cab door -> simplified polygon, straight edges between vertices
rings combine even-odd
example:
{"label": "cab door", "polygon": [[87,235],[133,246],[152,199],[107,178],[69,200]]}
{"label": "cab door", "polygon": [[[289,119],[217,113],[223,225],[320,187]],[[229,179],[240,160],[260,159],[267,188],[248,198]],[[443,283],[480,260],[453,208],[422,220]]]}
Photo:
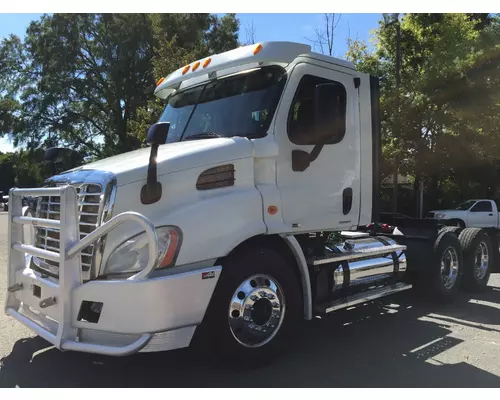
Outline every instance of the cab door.
{"label": "cab door", "polygon": [[[279,155],[277,161],[277,186],[281,197],[282,219],[291,232],[348,229],[358,226],[360,205],[360,146],[358,92],[351,74],[306,63],[299,63],[290,74],[287,85],[276,117],[275,136],[279,149]],[[324,92],[330,92],[329,96],[318,105],[317,87]],[[318,120],[318,110],[322,111],[322,119]],[[321,139],[316,132],[321,132]]]}
{"label": "cab door", "polygon": [[497,223],[497,217],[493,211],[493,209],[491,201],[478,201],[470,210],[468,213],[468,225],[475,227],[481,227],[485,228],[490,227],[496,227]]}

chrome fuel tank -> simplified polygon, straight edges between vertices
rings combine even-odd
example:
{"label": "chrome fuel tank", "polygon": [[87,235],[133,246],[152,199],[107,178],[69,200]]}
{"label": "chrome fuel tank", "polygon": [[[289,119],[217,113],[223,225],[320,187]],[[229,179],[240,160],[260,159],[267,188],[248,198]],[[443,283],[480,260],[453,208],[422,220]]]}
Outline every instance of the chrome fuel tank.
{"label": "chrome fuel tank", "polygon": [[[406,258],[404,252],[398,252],[383,256],[376,256],[360,260],[343,262],[333,271],[333,291],[343,288],[350,288],[356,286],[369,284],[373,282],[394,278],[398,279],[402,277],[406,270]],[[348,252],[352,250],[371,249],[384,246],[398,244],[394,240],[386,237],[381,236],[379,237],[365,237],[357,239],[351,239],[330,248],[333,253],[339,254]]]}

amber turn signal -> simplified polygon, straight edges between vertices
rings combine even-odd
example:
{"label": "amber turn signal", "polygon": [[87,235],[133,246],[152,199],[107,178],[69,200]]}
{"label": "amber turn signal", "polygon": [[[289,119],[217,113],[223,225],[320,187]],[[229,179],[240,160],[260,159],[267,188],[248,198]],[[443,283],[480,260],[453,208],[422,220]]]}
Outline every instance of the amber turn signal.
{"label": "amber turn signal", "polygon": [[261,43],[260,45],[259,43],[255,48],[253,52],[254,56],[255,55],[261,51],[262,47]]}
{"label": "amber turn signal", "polygon": [[203,68],[207,67],[210,63],[211,62],[211,58],[207,58],[204,62],[203,64]]}
{"label": "amber turn signal", "polygon": [[272,205],[268,207],[268,213],[272,215],[276,214],[278,211],[278,207],[274,205]]}

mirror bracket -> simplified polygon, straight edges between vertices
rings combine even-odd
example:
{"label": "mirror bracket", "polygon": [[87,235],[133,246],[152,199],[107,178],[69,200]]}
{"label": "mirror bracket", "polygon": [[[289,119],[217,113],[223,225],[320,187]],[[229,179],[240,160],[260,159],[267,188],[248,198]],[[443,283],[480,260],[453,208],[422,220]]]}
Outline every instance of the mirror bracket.
{"label": "mirror bracket", "polygon": [[151,149],[147,173],[147,180],[145,185],[141,189],[140,198],[141,196],[141,203],[147,205],[155,203],[161,199],[162,193],[162,185],[157,179],[157,159],[158,149],[161,144],[165,144],[167,137],[170,124],[169,122],[159,122],[154,124],[149,128],[146,142],[151,145]]}
{"label": "mirror bracket", "polygon": [[321,152],[322,148],[323,148],[324,144],[316,144],[311,153],[301,150],[292,150],[292,170],[296,172],[301,172],[305,170],[309,167],[311,162],[315,161]]}

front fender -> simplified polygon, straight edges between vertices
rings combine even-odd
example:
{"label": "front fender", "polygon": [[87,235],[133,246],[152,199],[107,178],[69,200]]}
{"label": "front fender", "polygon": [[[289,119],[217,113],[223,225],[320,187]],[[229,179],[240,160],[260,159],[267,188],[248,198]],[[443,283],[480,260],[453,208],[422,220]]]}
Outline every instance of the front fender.
{"label": "front fender", "polygon": [[[116,195],[117,201],[113,212],[115,215],[128,210],[136,211],[148,217],[156,226],[173,225],[179,227],[182,232],[182,244],[175,265],[184,265],[224,257],[239,244],[251,237],[266,233],[267,229],[263,217],[262,197],[254,183],[253,157],[230,161],[236,169],[236,178],[233,186],[207,190],[196,190],[196,179],[203,171],[214,166],[195,168],[161,176],[161,182],[163,189],[162,198],[156,203],[149,205],[141,205],[139,196],[143,181],[118,187]],[[106,241],[106,246],[101,267],[101,273],[110,254],[119,244],[138,233],[140,228],[125,222],[120,228],[110,232]]]}
{"label": "front fender", "polygon": [[241,243],[251,237],[266,233],[266,226],[262,218],[262,201],[259,192],[255,188],[251,189],[229,191],[216,197],[208,198],[177,210],[164,216],[164,223],[179,226],[183,233],[183,243],[177,261],[178,265],[188,264],[204,260],[215,259],[225,256]]}
{"label": "front fender", "polygon": [[467,219],[468,213],[450,213],[447,219],[450,220],[459,220],[463,221],[467,226],[468,223],[468,217]]}

